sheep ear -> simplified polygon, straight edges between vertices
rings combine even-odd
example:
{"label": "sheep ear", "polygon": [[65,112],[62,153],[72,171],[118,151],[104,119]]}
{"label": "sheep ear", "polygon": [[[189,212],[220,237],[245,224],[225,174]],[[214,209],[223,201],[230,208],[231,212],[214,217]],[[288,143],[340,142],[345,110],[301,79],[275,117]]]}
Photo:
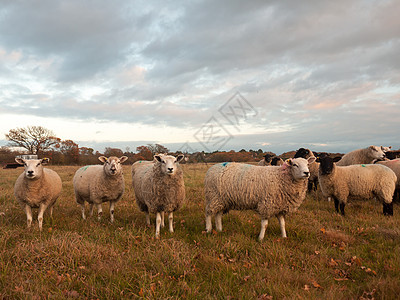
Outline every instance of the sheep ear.
{"label": "sheep ear", "polygon": [[310,164],[311,164],[315,162],[316,160],[315,156],[310,156],[307,160],[309,165]]}
{"label": "sheep ear", "polygon": [[160,156],[159,155],[155,155],[154,157],[158,162],[162,162],[162,160]]}
{"label": "sheep ear", "polygon": [[107,157],[103,156],[98,157],[98,159],[103,163],[105,163],[107,161]]}
{"label": "sheep ear", "polygon": [[123,156],[119,158],[120,162],[121,163],[125,162],[128,158],[127,156]]}
{"label": "sheep ear", "polygon": [[292,166],[293,164],[293,163],[292,159],[287,159],[286,161],[287,165],[288,165]]}
{"label": "sheep ear", "polygon": [[43,165],[47,165],[48,164],[50,159],[48,158],[45,158],[41,159],[41,164]]}
{"label": "sheep ear", "polygon": [[24,165],[25,161],[21,158],[15,158],[15,160],[18,164],[23,165]]}
{"label": "sheep ear", "polygon": [[341,157],[339,156],[334,158],[333,157],[333,162],[337,162],[341,160]]}
{"label": "sheep ear", "polygon": [[179,162],[183,160],[184,159],[184,155],[183,154],[179,154],[176,158],[176,162]]}

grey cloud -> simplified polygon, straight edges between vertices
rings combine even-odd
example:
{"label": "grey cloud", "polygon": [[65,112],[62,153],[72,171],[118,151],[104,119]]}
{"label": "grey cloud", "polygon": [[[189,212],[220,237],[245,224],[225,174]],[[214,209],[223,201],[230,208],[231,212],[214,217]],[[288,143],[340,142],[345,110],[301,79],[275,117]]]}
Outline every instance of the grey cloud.
{"label": "grey cloud", "polygon": [[[159,1],[154,4],[144,1],[132,3],[124,1],[74,1],[62,2],[49,0],[38,2],[8,2],[0,9],[0,61],[4,61],[1,51],[21,51],[21,59],[0,67],[0,79],[5,82],[0,90],[2,111],[30,113],[34,115],[151,124],[160,124],[173,127],[197,128],[218,112],[219,107],[238,91],[259,111],[257,118],[247,120],[254,127],[267,130],[278,124],[294,129],[290,132],[264,135],[275,144],[308,142],[313,143],[324,141],[333,145],[352,145],[363,140],[372,142],[398,136],[391,128],[398,126],[394,113],[399,111],[390,103],[398,103],[400,92],[394,88],[390,93],[378,93],[376,89],[399,86],[400,78],[400,61],[398,57],[400,46],[400,22],[396,14],[400,7],[397,1],[353,1],[351,6],[347,1],[230,1],[193,1],[178,5],[174,2]],[[135,65],[143,69],[142,77],[118,81],[119,75]],[[81,89],[93,87],[103,88],[98,94],[85,98]],[[258,138],[250,136],[235,138],[231,143],[250,142],[256,144]],[[33,88],[29,83],[36,80],[43,86],[43,90]],[[335,125],[329,134],[328,120]],[[44,60],[50,60],[47,65],[40,64]],[[371,105],[379,99],[380,106]]]}
{"label": "grey cloud", "polygon": [[125,1],[102,2],[92,1],[69,1],[65,2],[55,1],[42,1],[38,2],[10,2],[8,6],[4,7],[0,21],[0,43],[7,49],[21,49],[26,53],[39,57],[55,56],[60,58],[61,62],[58,79],[62,81],[80,80],[89,77],[114,65],[122,62],[131,49],[133,44],[143,41],[145,35],[139,30],[143,18],[134,14],[135,9],[128,8]]}

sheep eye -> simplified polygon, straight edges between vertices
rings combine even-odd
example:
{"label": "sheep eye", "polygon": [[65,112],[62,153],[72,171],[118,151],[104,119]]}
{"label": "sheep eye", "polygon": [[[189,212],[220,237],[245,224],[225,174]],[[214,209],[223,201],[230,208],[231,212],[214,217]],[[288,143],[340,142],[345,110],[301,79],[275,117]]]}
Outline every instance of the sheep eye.
{"label": "sheep eye", "polygon": [[39,162],[36,166],[36,167],[40,166],[40,164]]}

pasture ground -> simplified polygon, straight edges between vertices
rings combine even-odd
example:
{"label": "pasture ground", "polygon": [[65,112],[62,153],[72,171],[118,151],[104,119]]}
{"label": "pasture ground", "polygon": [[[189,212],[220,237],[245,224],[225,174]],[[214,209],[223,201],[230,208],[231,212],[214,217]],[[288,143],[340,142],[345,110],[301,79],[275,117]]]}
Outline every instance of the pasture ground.
{"label": "pasture ground", "polygon": [[332,202],[326,202],[318,192],[309,194],[298,212],[286,218],[287,239],[281,239],[279,225],[276,219],[271,219],[264,241],[260,243],[256,240],[260,229],[260,218],[253,212],[231,212],[223,217],[223,233],[205,234],[203,182],[207,166],[202,164],[184,165],[187,201],[182,209],[175,213],[174,223],[175,233],[168,233],[167,226],[162,230],[160,240],[155,240],[154,215],[150,229],[145,225],[145,216],[137,208],[131,186],[130,166],[124,166],[126,189],[124,197],[116,206],[114,225],[109,222],[108,204],[103,204],[103,219],[99,222],[96,216],[82,221],[80,210],[74,199],[72,181],[77,166],[48,166],[58,172],[63,181],[63,192],[55,206],[52,219],[45,213],[42,233],[38,230],[37,210],[34,210],[34,221],[31,229],[26,229],[26,217],[13,195],[13,186],[22,169],[12,170],[0,169],[0,299],[118,299],[135,298],[158,299],[283,299],[398,299],[400,294],[400,207],[395,205],[395,217],[385,217],[382,213],[382,206],[374,200],[364,201],[354,201],[347,205],[345,219],[336,213]]}

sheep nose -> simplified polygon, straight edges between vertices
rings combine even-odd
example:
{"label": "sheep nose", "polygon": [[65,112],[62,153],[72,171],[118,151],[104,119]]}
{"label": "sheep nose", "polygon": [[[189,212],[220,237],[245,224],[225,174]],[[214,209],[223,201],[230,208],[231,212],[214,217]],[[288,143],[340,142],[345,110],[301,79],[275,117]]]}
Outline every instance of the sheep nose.
{"label": "sheep nose", "polygon": [[28,175],[33,175],[34,171],[28,171],[28,173],[27,171]]}
{"label": "sheep nose", "polygon": [[309,172],[304,172],[304,174],[308,177],[309,176]]}
{"label": "sheep nose", "polygon": [[168,171],[172,173],[173,172],[173,168],[168,168]]}

